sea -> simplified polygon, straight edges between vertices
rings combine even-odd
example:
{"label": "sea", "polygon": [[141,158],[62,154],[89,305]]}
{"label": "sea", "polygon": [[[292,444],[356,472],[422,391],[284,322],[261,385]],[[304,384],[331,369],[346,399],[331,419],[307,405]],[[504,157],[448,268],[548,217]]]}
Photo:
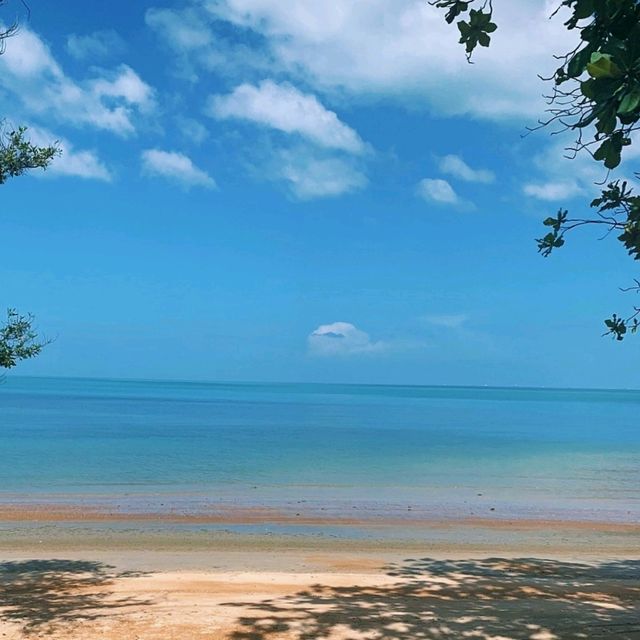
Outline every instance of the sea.
{"label": "sea", "polygon": [[220,507],[260,507],[320,514],[351,515],[373,519],[401,513],[407,517],[446,518],[470,517],[570,519],[640,523],[640,391],[516,388],[302,384],[222,383],[22,377],[7,375],[0,386],[0,504],[46,504],[87,505],[136,513],[178,512],[196,514]]}

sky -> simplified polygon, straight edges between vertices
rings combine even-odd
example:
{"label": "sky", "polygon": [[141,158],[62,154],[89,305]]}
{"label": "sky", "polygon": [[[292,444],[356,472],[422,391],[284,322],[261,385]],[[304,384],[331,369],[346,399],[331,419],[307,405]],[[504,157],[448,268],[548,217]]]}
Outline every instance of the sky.
{"label": "sky", "polygon": [[544,232],[540,221],[563,207],[582,215],[603,173],[589,158],[563,159],[567,137],[525,132],[543,114],[546,85],[537,78],[555,69],[553,55],[571,45],[560,16],[550,21],[551,3],[533,0],[496,0],[494,42],[468,65],[453,26],[423,0],[346,0],[325,3],[314,0],[163,0],[99,3],[29,1],[29,16],[19,1],[9,0],[0,10],[5,25],[17,17],[21,27],[0,58],[0,109],[7,128],[25,123],[34,142],[59,142],[62,153],[48,170],[13,179],[2,186],[0,304],[35,314],[39,331],[54,340],[37,359],[20,364],[15,373],[33,375],[238,381],[300,381],[411,384],[639,387],[638,338],[618,343],[602,336],[604,317],[632,309],[634,298],[618,289],[631,283],[638,270],[613,237],[601,240],[592,230],[577,233],[550,259],[538,256],[534,239]]}

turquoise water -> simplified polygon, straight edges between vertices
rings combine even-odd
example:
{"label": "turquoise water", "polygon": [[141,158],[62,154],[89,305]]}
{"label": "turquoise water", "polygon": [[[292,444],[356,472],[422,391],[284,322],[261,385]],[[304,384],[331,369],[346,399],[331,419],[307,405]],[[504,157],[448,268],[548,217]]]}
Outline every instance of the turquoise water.
{"label": "turquoise water", "polygon": [[219,384],[7,377],[0,389],[0,500],[88,502],[135,510],[162,509],[205,510],[216,504],[264,505],[341,512],[356,508],[372,516],[400,509],[411,514],[478,515],[512,516],[578,517],[637,521],[640,517],[640,392],[290,384]]}

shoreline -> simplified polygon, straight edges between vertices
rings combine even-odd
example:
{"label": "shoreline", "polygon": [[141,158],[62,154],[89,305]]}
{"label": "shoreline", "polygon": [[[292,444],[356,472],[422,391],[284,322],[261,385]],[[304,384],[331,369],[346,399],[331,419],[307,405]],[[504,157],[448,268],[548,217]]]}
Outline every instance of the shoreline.
{"label": "shoreline", "polygon": [[[207,514],[117,513],[82,507],[1,505],[0,510],[0,554],[24,556],[83,552],[118,553],[180,553],[188,560],[189,554],[253,554],[257,559],[260,554],[322,554],[345,555],[363,552],[373,556],[420,554],[440,557],[457,556],[494,556],[498,555],[579,558],[640,557],[640,523],[574,520],[470,517],[448,518],[346,518],[297,516],[266,508],[246,509],[227,509]],[[234,568],[242,569],[242,562]]]}
{"label": "shoreline", "polygon": [[311,507],[299,503],[295,507],[281,506],[236,506],[225,503],[210,506],[206,509],[190,510],[170,508],[161,511],[153,510],[130,510],[92,504],[77,504],[46,502],[10,503],[0,502],[0,523],[18,522],[83,523],[148,523],[198,525],[292,525],[386,527],[450,527],[481,526],[491,528],[547,529],[552,528],[583,530],[608,530],[640,534],[640,521],[632,517],[628,520],[610,519],[610,514],[595,510],[590,518],[578,517],[572,511],[562,517],[543,512],[540,517],[523,516],[517,513],[497,512],[495,508],[489,508],[490,515],[472,515],[450,512],[434,516],[433,509],[407,508],[369,510],[358,506],[351,507],[359,513],[346,516],[346,510]]}

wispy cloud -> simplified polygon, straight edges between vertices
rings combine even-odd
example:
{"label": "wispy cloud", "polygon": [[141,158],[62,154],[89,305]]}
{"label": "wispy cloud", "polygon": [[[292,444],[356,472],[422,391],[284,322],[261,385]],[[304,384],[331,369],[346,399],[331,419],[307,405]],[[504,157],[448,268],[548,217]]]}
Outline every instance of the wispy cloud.
{"label": "wispy cloud", "polygon": [[352,324],[347,322],[335,322],[325,325],[321,325],[310,334],[307,339],[309,351],[312,355],[321,356],[347,356],[376,353],[386,350],[387,344],[381,341],[372,341],[369,335]]}
{"label": "wispy cloud", "polygon": [[184,154],[156,149],[148,149],[142,153],[142,164],[144,173],[169,179],[186,187],[192,187],[197,186],[211,189],[216,187],[215,180],[209,174],[195,166],[191,159]]}
{"label": "wispy cloud", "polygon": [[464,314],[428,314],[423,317],[424,321],[433,326],[451,329],[455,329],[463,327],[467,320],[467,316]]}
{"label": "wispy cloud", "polygon": [[193,50],[205,47],[213,43],[214,35],[211,29],[197,12],[197,10],[192,8],[182,11],[178,11],[167,8],[149,8],[145,15],[145,21],[148,26],[165,38],[174,50],[183,51]]}
{"label": "wispy cloud", "polygon": [[528,183],[523,186],[523,192],[527,195],[543,201],[557,201],[566,200],[578,195],[584,193],[584,189],[576,180],[569,180],[565,181],[551,181],[539,183]]}
{"label": "wispy cloud", "polygon": [[97,59],[106,59],[116,57],[121,55],[126,51],[127,47],[125,41],[114,30],[100,30],[89,34],[71,34],[67,37],[66,48],[68,53],[73,57],[79,60],[88,60],[93,62]]}
{"label": "wispy cloud", "polygon": [[365,152],[365,144],[357,133],[339,119],[336,113],[325,108],[314,95],[306,94],[287,83],[278,84],[270,80],[266,80],[257,85],[243,84],[237,87],[231,94],[211,96],[207,112],[212,116],[219,119],[236,118],[246,120],[290,134],[297,134],[322,147],[358,154]]}
{"label": "wispy cloud", "polygon": [[178,128],[187,140],[192,143],[199,144],[203,143],[208,138],[209,134],[208,130],[202,123],[195,119],[183,116],[178,116],[176,120]]}
{"label": "wispy cloud", "polygon": [[348,158],[343,158],[328,156],[308,147],[303,146],[276,150],[267,173],[273,179],[284,182],[292,195],[301,200],[308,200],[316,198],[335,197],[362,189],[367,185],[368,180],[365,174]]}
{"label": "wispy cloud", "polygon": [[439,162],[440,171],[445,174],[450,175],[465,181],[470,182],[482,183],[487,184],[495,181],[495,176],[493,172],[485,169],[473,169],[458,155],[449,154],[441,158]]}
{"label": "wispy cloud", "polygon": [[567,136],[548,145],[544,151],[533,158],[534,176],[536,171],[539,178],[526,181],[522,186],[522,192],[529,197],[548,202],[563,201],[582,195],[593,193],[598,189],[596,183],[603,182],[607,177],[607,170],[595,163],[588,153],[580,153],[574,158],[567,158],[569,140]]}

